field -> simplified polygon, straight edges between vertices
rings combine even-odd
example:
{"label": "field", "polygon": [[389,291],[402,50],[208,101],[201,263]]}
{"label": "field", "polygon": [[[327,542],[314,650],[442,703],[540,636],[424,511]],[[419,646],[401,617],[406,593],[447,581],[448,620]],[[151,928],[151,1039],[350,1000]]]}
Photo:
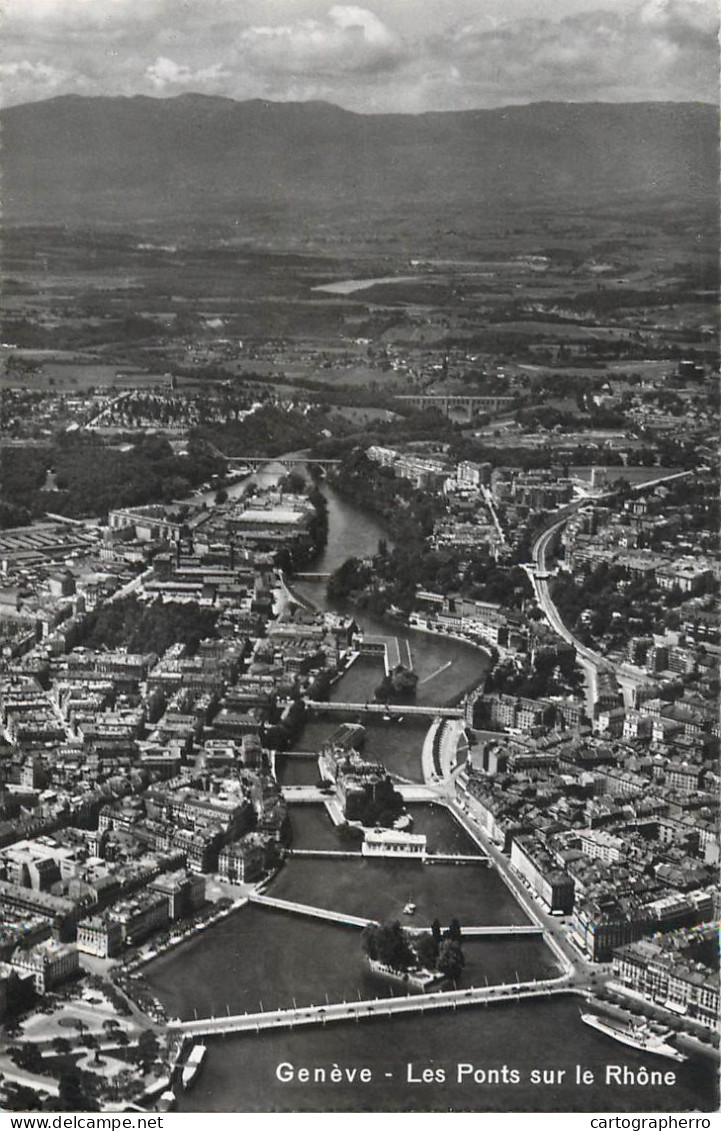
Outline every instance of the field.
{"label": "field", "polygon": [[716,218],[706,206],[690,204],[685,210],[624,202],[623,206],[558,215],[540,207],[476,212],[452,204],[441,225],[437,211],[422,204],[410,214],[370,203],[363,215],[348,216],[341,208],[316,216],[311,209],[296,227],[255,216],[244,234],[218,223],[185,228],[159,224],[142,231],[9,227],[4,238],[6,313],[2,337],[15,348],[3,350],[0,385],[71,392],[96,387],[140,387],[162,383],[170,371],[181,381],[233,380],[348,393],[352,408],[358,392],[386,395],[439,384],[433,372],[447,353],[453,376],[474,386],[473,354],[478,373],[503,366],[507,373],[563,369],[570,349],[576,374],[646,369],[691,348],[712,362],[717,353],[716,266],[712,240],[698,240],[698,232],[715,230]]}

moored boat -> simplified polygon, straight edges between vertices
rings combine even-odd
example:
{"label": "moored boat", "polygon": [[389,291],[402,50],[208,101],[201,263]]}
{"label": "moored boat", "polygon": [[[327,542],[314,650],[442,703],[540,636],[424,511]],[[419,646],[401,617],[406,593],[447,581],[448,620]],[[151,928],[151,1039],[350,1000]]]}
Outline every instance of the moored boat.
{"label": "moored boat", "polygon": [[581,1012],[581,1018],[583,1022],[619,1042],[639,1051],[647,1052],[681,1062],[688,1058],[667,1042],[669,1031],[658,1033],[652,1031],[648,1022],[634,1024],[609,1017],[603,1017],[596,1014]]}
{"label": "moored boat", "polygon": [[203,1063],[207,1050],[206,1046],[202,1044],[197,1044],[191,1049],[181,1073],[181,1082],[184,1089],[187,1089],[192,1086]]}

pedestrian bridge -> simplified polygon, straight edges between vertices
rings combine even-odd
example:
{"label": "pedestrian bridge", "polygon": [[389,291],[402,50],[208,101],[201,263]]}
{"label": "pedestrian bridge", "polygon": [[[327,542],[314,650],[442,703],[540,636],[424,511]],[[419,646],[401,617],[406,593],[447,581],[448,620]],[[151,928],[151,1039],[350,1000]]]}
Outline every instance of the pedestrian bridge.
{"label": "pedestrian bridge", "polygon": [[334,922],[341,925],[364,928],[372,924],[374,920],[337,912],[318,907],[287,900],[275,898],[262,893],[254,892],[249,895],[249,901],[264,906],[311,918]]}
{"label": "pedestrian bridge", "polygon": [[393,716],[423,716],[431,718],[445,718],[460,719],[464,718],[464,711],[461,706],[456,708],[399,704],[355,703],[321,701],[316,701],[305,699],[306,708],[323,712],[336,712],[369,713]]}
{"label": "pedestrian bridge", "polygon": [[466,1006],[475,1006],[580,992],[569,984],[569,975],[565,974],[554,979],[428,993],[411,996],[367,999],[279,1009],[270,1011],[207,1018],[190,1021],[169,1020],[167,1028],[170,1032],[185,1036],[207,1037],[217,1035],[251,1032],[352,1020],[358,1022],[378,1016],[390,1017],[401,1014],[424,1013],[435,1010],[454,1010]]}
{"label": "pedestrian bridge", "polygon": [[[484,854],[470,855],[427,853],[421,860],[426,864],[465,865],[472,866],[489,866],[490,858]],[[342,850],[310,849],[287,848],[286,857],[328,858],[333,859],[363,859],[360,843],[355,851]]]}
{"label": "pedestrian bridge", "polygon": [[[356,928],[364,928],[374,924],[375,920],[269,896],[263,893],[255,892],[249,895],[249,901],[267,907],[311,918],[322,920]],[[470,938],[540,935],[543,933],[543,927],[536,924],[510,924],[500,925],[461,926],[462,936]],[[430,926],[405,926],[410,933],[417,934],[430,932]],[[358,853],[348,855],[358,858]]]}
{"label": "pedestrian bridge", "polygon": [[[513,936],[538,936],[543,934],[545,928],[536,924],[512,924],[510,925],[466,926],[462,926],[462,938],[502,937]],[[421,933],[429,930],[429,927],[405,927],[411,933]]]}

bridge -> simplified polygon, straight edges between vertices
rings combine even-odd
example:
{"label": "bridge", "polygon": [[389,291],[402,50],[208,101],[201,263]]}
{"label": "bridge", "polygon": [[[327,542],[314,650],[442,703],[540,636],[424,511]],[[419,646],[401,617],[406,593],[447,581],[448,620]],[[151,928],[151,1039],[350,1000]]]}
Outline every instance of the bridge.
{"label": "bridge", "polygon": [[[362,929],[376,924],[376,920],[274,897],[255,891],[248,896],[249,901],[273,909],[304,917],[335,923],[339,925]],[[522,936],[538,936],[544,933],[543,925],[535,923],[513,924],[462,926],[462,935],[466,938],[472,938]],[[413,934],[422,934],[431,932],[431,926],[405,925],[404,929]],[[348,858],[358,858],[358,853],[323,853],[330,856],[344,856]],[[477,863],[488,863],[481,858],[475,858]],[[311,855],[308,851],[302,855]]]}
{"label": "bridge", "polygon": [[[334,794],[330,791],[314,785],[289,785],[282,786],[283,795],[288,802],[312,804],[327,803],[335,800]],[[427,785],[394,781],[394,788],[403,798],[407,802],[437,802],[439,798],[438,790]]]}
{"label": "bridge", "polygon": [[341,461],[336,459],[314,459],[296,455],[282,455],[275,457],[255,457],[251,456],[229,457],[218,451],[218,455],[227,461],[229,469],[240,469],[249,468],[251,472],[256,472],[265,467],[279,465],[289,470],[303,466],[315,466],[325,472],[330,467],[339,465]]}
{"label": "bridge", "polygon": [[362,854],[359,847],[356,851],[349,851],[318,849],[301,849],[289,848],[285,850],[285,856],[289,858],[302,857],[324,859],[322,858],[337,859],[362,859]]}
{"label": "bridge", "polygon": [[185,1021],[171,1019],[166,1026],[169,1031],[184,1036],[208,1036],[247,1032],[253,1032],[349,1020],[362,1021],[378,1016],[419,1013],[436,1010],[456,1010],[462,1007],[483,1005],[566,994],[579,994],[581,990],[569,984],[569,975],[565,974],[553,979],[423,993],[411,996],[365,999],[289,1008]]}
{"label": "bridge", "polygon": [[[510,924],[508,925],[466,926],[462,926],[462,935],[463,939],[474,938],[520,936],[541,936],[544,932],[543,926],[533,924]],[[430,931],[430,927],[425,927],[404,925],[404,929],[410,934],[422,934]]]}
{"label": "bridge", "polygon": [[433,853],[427,853],[424,859],[426,864],[471,865],[481,865],[486,866],[490,863],[490,859],[487,855],[480,853],[472,855]]}
{"label": "bridge", "polygon": [[370,919],[333,911],[292,901],[277,898],[253,891],[248,897],[250,902],[305,917],[332,922],[345,926],[364,928],[372,925],[375,921]]}
{"label": "bridge", "polygon": [[[491,863],[489,857],[480,853],[476,855],[433,854],[427,853],[422,859],[424,864],[464,865],[473,866],[487,866]],[[319,849],[298,849],[292,848],[286,849],[286,857],[293,857],[344,859],[360,859],[364,858],[359,844],[358,850],[350,851]],[[406,858],[414,860],[412,856]]]}
{"label": "bridge", "polygon": [[398,704],[354,703],[323,701],[304,699],[306,707],[317,712],[335,712],[368,713],[395,716],[423,716],[431,718],[464,719],[464,711],[462,707],[455,708]]}

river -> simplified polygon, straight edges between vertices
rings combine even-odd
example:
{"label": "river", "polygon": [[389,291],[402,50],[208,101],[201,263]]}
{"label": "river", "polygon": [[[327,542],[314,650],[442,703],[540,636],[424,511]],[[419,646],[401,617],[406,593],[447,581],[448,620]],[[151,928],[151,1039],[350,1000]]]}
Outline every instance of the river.
{"label": "river", "polygon": [[[591,1111],[708,1111],[716,1108],[716,1073],[712,1062],[696,1057],[680,1065],[621,1046],[581,1022],[577,997],[469,1008],[449,1013],[389,1018],[213,1040],[196,1087],[179,1097],[179,1110],[188,1112]],[[357,930],[246,906],[217,927],[146,967],[146,978],[171,1015],[190,1017],[285,1004],[391,994],[391,986],[374,978],[364,966]],[[400,861],[370,861],[359,856],[349,859],[290,859],[269,892],[355,914],[404,918],[403,906],[411,899],[417,908],[414,921],[423,925],[436,913],[446,922],[455,914],[466,924],[523,923],[527,919],[495,871],[478,865],[455,867]],[[418,701],[439,704],[455,699],[483,677],[487,661],[484,653],[459,642],[408,631],[360,612],[356,618],[364,630],[406,640],[419,678]],[[552,954],[538,937],[467,940],[464,985],[549,976],[557,971]],[[329,543],[314,569],[329,573],[349,555],[370,555],[388,532],[324,484],[329,510]],[[371,720],[365,747],[398,774],[419,781],[420,753],[426,724],[408,720],[400,724]],[[466,835],[441,809],[415,807],[416,827],[427,832],[434,851],[470,851]],[[325,814],[314,805],[291,813],[295,847],[336,848],[337,836]],[[296,1067],[338,1067],[357,1078],[338,1083],[312,1084],[279,1080],[278,1067],[287,1063]],[[608,1066],[673,1071],[676,1082],[657,1087],[607,1080]],[[335,698],[370,693],[382,670],[371,662],[351,671],[336,685]],[[339,722],[338,716],[308,723],[297,748],[312,751]],[[281,779],[290,782],[316,780],[313,758],[281,762]],[[324,583],[303,582],[297,586],[317,607],[328,608]],[[356,1071],[369,1068],[371,1082],[359,1084]],[[587,1071],[586,1083],[576,1083],[577,1066]],[[431,1069],[431,1083],[419,1082],[423,1069]],[[258,481],[271,482],[275,473],[262,472]],[[546,1070],[546,1078],[533,1079],[533,1070]],[[240,494],[248,482],[230,488]],[[458,1065],[472,1065],[475,1075]]]}
{"label": "river", "polygon": [[381,285],[424,281],[421,276],[415,275],[413,276],[388,276],[372,278],[342,280],[331,283],[322,284],[311,287],[311,291],[339,295],[346,295]]}

